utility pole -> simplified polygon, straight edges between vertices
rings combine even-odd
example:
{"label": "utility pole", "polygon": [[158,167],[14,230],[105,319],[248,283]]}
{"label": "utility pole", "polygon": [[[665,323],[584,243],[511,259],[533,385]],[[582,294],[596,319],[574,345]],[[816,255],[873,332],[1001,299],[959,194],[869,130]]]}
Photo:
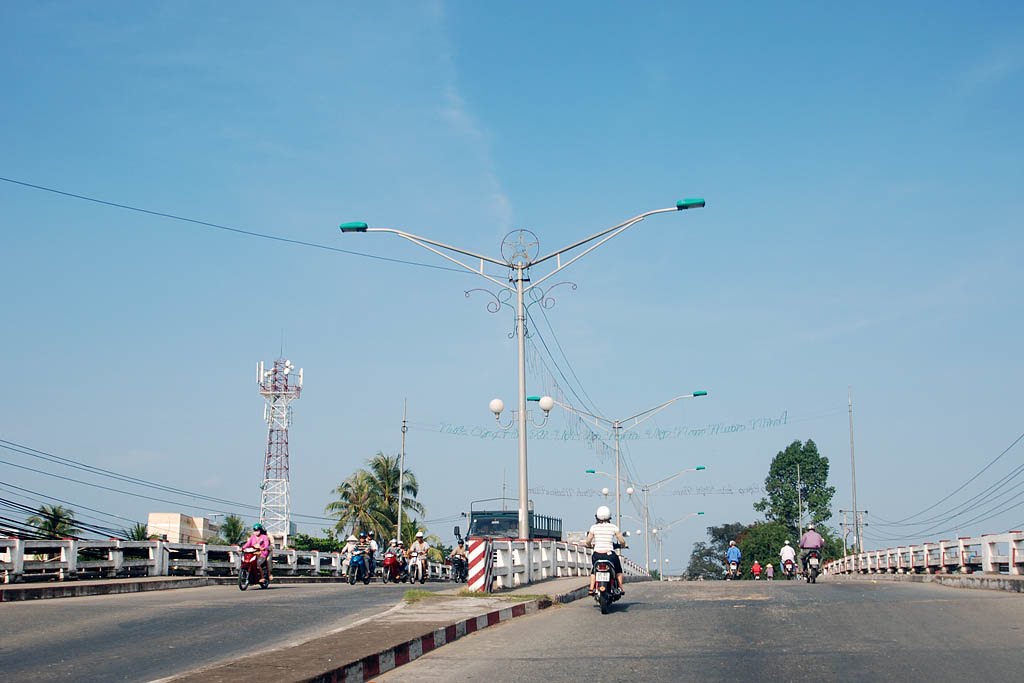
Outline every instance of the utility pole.
{"label": "utility pole", "polygon": [[852,497],[854,521],[854,526],[857,544],[861,554],[864,552],[864,547],[860,524],[859,509],[857,505],[856,479],[855,468],[854,445],[853,419],[852,404],[852,388],[848,386],[848,397],[850,437],[851,474],[852,486]]}
{"label": "utility pole", "polygon": [[403,403],[403,418],[401,430],[402,435],[399,474],[397,524],[397,530],[396,539],[401,542],[402,516],[402,510],[404,502],[404,471],[407,425],[407,398]]}
{"label": "utility pole", "polygon": [[803,515],[802,498],[801,477],[800,464],[797,462],[797,481],[796,486],[798,497],[798,512],[799,516],[798,525],[798,537],[802,537],[803,533]]}

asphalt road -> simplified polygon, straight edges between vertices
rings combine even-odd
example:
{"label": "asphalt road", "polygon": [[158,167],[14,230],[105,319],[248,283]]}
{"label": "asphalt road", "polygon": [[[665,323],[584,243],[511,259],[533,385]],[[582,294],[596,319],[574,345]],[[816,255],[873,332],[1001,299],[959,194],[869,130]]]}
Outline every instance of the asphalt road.
{"label": "asphalt road", "polygon": [[658,681],[886,681],[1021,680],[1024,663],[1024,595],[913,584],[826,579],[814,586],[799,582],[683,582],[629,584],[627,596],[604,617],[590,598],[511,621],[456,641],[376,680],[425,683],[457,680],[524,681]]}
{"label": "asphalt road", "polygon": [[[263,658],[267,650],[301,642],[381,612],[399,602],[409,585],[373,584],[368,586],[340,584],[274,584],[267,590],[252,588],[243,593],[231,585],[181,589],[131,594],[3,603],[0,607],[0,679],[13,682],[54,681],[151,681],[217,662],[259,652]],[[452,586],[448,583],[429,583],[415,587],[438,591]]]}

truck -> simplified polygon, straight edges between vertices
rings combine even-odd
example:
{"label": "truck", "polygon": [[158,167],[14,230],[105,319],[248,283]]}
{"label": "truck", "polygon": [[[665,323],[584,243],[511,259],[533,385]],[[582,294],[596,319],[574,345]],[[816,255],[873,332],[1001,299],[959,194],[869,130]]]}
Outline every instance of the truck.
{"label": "truck", "polygon": [[[511,499],[500,498],[471,501],[467,536],[491,538],[518,538],[518,502]],[[528,513],[529,539],[562,540],[562,519],[537,514],[532,510],[532,503]],[[480,504],[487,504],[480,508]]]}

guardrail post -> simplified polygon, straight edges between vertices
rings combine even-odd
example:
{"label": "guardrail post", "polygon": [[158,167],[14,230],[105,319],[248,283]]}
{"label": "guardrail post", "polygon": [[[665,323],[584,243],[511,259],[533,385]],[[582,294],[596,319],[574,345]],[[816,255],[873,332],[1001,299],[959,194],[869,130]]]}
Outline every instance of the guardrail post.
{"label": "guardrail post", "polygon": [[78,541],[74,539],[66,539],[61,542],[61,565],[59,569],[59,580],[65,580],[69,578],[74,578],[77,574],[77,567]]}
{"label": "guardrail post", "polygon": [[1021,563],[1024,562],[1024,533],[1018,530],[1009,531],[1009,573],[1012,575],[1021,575]]}

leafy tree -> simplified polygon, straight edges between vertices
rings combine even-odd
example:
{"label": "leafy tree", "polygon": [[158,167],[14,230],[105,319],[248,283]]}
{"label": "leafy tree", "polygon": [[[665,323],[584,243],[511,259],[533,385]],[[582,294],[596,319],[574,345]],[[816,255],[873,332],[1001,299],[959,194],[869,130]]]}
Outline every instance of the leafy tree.
{"label": "leafy tree", "polygon": [[247,538],[248,532],[247,526],[241,517],[237,515],[232,514],[225,517],[219,528],[218,534],[215,540],[220,544],[227,545],[236,545],[242,543]]}
{"label": "leafy tree", "polygon": [[30,516],[25,520],[27,524],[36,528],[45,539],[58,539],[76,536],[81,530],[77,527],[73,511],[58,505],[54,506],[43,504],[37,509],[37,514]]}
{"label": "leafy tree", "polygon": [[687,577],[692,580],[700,578],[714,580],[723,578],[725,569],[721,554],[705,542],[695,542],[686,571]]}
{"label": "leafy tree", "polygon": [[315,550],[322,552],[340,552],[345,545],[332,535],[326,538],[314,537],[300,533],[291,538],[293,549],[310,551]]}
{"label": "leafy tree", "polygon": [[765,483],[766,497],[754,504],[754,509],[764,513],[768,521],[782,523],[795,537],[799,526],[799,502],[797,490],[798,480],[797,472],[798,466],[800,471],[799,482],[800,495],[812,521],[820,522],[831,518],[831,501],[836,489],[828,485],[829,463],[827,458],[819,454],[816,444],[810,438],[804,443],[796,440],[773,458]]}
{"label": "leafy tree", "polygon": [[798,547],[797,540],[786,526],[777,522],[759,522],[749,526],[737,543],[742,553],[741,566],[744,578],[749,577],[749,569],[755,559],[764,567],[768,563],[779,566],[779,553],[787,539],[794,548]]}
{"label": "leafy tree", "polygon": [[136,522],[133,526],[123,530],[123,533],[127,540],[132,541],[145,541],[149,539],[149,536],[147,524],[139,522]]}
{"label": "leafy tree", "polygon": [[[339,534],[345,535],[362,530],[374,531],[378,539],[389,539],[394,536],[398,515],[399,459],[398,455],[390,456],[379,452],[367,462],[368,468],[357,470],[332,491],[339,498],[325,506],[325,512],[339,519],[335,527]],[[403,499],[403,538],[405,521],[415,514],[424,514],[424,508],[415,498],[418,493],[418,485],[415,475],[407,469],[402,477]]]}

